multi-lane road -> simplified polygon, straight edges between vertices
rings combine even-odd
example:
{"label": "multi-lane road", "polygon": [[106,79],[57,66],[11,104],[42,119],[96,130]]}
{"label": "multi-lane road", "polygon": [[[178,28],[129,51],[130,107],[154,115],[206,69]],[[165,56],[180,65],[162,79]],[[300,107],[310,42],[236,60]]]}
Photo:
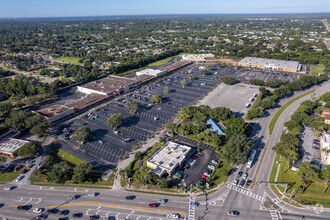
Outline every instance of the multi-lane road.
{"label": "multi-lane road", "polygon": [[[283,129],[283,124],[290,119],[291,114],[295,111],[301,102],[311,98],[310,94],[298,100],[288,107],[281,115],[271,136],[268,133],[268,125],[271,118],[275,113],[277,109],[269,110],[269,116],[259,119],[255,124],[252,139],[264,156],[255,163],[250,169],[246,168],[246,164],[239,165],[236,170],[222,187],[212,194],[193,197],[193,199],[201,205],[192,208],[191,217],[188,218],[189,208],[189,197],[174,197],[149,194],[145,194],[122,191],[118,189],[114,190],[64,187],[38,186],[29,185],[27,181],[19,185],[11,191],[5,191],[1,188],[0,199],[0,203],[5,204],[0,209],[0,216],[10,219],[30,219],[38,215],[30,211],[17,211],[17,205],[29,204],[35,207],[43,207],[47,209],[56,207],[60,210],[68,210],[71,212],[66,216],[72,220],[72,213],[83,213],[83,219],[88,219],[88,216],[97,214],[103,219],[110,217],[114,217],[117,219],[166,219],[167,214],[176,213],[180,213],[183,218],[190,219],[207,219],[211,220],[224,219],[232,219],[226,213],[231,210],[237,210],[241,213],[236,219],[329,219],[330,212],[318,208],[314,209],[307,209],[294,207],[287,204],[280,200],[271,190],[268,186],[261,184],[257,185],[250,189],[245,185],[243,187],[234,185],[233,180],[242,178],[237,176],[237,172],[241,171],[249,174],[248,178],[252,178],[255,182],[268,181],[275,155],[271,148],[278,142]],[[310,90],[315,89],[316,97],[325,92],[330,91],[330,83],[326,82],[321,85],[311,88]],[[149,208],[148,204],[155,203],[160,199],[168,199],[167,204],[162,204],[156,208]],[[267,200],[271,201],[278,209],[272,210],[265,208],[264,203]],[[279,104],[282,105],[291,99],[309,90],[306,91],[297,93],[292,97],[281,100]],[[94,198],[87,195],[91,192],[99,192],[100,194]],[[134,195],[137,197],[133,200],[125,200],[126,195]],[[80,197],[74,200],[67,199],[71,195],[80,195]],[[47,219],[58,219],[60,216],[50,214]],[[14,182],[3,186],[16,185]]]}

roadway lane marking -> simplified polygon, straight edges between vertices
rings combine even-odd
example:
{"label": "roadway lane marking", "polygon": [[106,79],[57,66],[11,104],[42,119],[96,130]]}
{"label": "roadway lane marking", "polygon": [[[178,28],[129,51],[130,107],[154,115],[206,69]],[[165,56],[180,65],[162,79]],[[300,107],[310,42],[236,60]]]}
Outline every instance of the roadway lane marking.
{"label": "roadway lane marking", "polygon": [[247,190],[247,189],[239,187],[240,186],[236,186],[230,183],[227,183],[226,186],[227,187],[230,189],[232,189],[236,191],[241,193],[242,194],[246,195],[262,202],[264,199],[264,198]]}
{"label": "roadway lane marking", "polygon": [[[61,207],[80,206],[97,206],[113,208],[120,209],[128,210],[133,211],[137,211],[153,213],[164,214],[178,213],[182,216],[185,216],[186,214],[185,212],[169,210],[158,209],[145,207],[141,207],[124,205],[116,204],[106,203],[91,201],[86,201],[88,202],[73,203],[65,204],[60,206]],[[45,207],[46,209],[53,208],[58,208],[59,206],[48,206],[50,207]]]}

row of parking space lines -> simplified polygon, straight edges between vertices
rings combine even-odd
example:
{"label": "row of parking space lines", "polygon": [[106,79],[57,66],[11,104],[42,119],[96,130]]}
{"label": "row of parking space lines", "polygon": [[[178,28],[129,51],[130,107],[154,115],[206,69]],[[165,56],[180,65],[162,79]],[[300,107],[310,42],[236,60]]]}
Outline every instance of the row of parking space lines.
{"label": "row of parking space lines", "polygon": [[86,215],[90,215],[91,216],[96,215],[102,217],[100,218],[104,217],[108,218],[113,217],[116,219],[125,220],[125,219],[136,220],[157,220],[166,219],[166,216],[160,217],[152,216],[141,214],[134,214],[134,211],[133,211],[129,213],[124,213],[113,211],[104,210],[100,209],[89,209],[86,211]]}
{"label": "row of parking space lines", "polygon": [[110,148],[106,148],[106,146],[98,147],[92,144],[88,143],[85,144],[81,146],[81,148],[89,152],[92,152],[94,156],[95,155],[96,155],[100,158],[106,159],[108,161],[117,162],[119,156],[123,156],[125,155],[125,151],[118,150],[112,147]]}
{"label": "row of parking space lines", "polygon": [[[207,91],[216,85],[216,83],[207,82],[207,83],[199,80],[197,81],[187,81],[185,88],[182,88],[182,84],[173,84],[169,85],[168,86],[170,90],[173,89],[178,90],[184,92],[184,91],[187,92],[191,93],[192,92],[198,93],[202,93]],[[162,93],[163,92],[163,88],[168,85],[166,85],[165,83],[164,87],[155,87],[150,91],[155,90]],[[204,85],[202,87],[202,84],[206,84]]]}

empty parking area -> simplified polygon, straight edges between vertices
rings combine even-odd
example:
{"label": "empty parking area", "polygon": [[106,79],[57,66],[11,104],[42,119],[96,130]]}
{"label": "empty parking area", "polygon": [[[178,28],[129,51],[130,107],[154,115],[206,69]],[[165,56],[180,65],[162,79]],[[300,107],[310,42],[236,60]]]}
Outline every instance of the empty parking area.
{"label": "empty parking area", "polygon": [[[110,102],[106,105],[92,112],[95,117],[82,116],[70,124],[68,129],[74,130],[80,127],[87,126],[93,131],[92,137],[81,145],[79,145],[70,139],[71,132],[63,133],[60,137],[63,149],[82,159],[99,167],[117,164],[119,157],[123,157],[126,153],[130,153],[133,146],[137,146],[139,141],[142,145],[146,141],[148,136],[150,136],[158,130],[162,124],[166,124],[169,120],[175,116],[180,108],[193,103],[200,97],[212,90],[218,85],[219,81],[212,75],[201,76],[197,68],[196,71],[192,71],[194,78],[191,80],[187,78],[186,70],[181,70],[147,85],[129,94],[120,96]],[[114,133],[112,127],[107,125],[106,121],[109,116],[116,113],[122,113],[125,119],[118,129],[118,133]],[[141,105],[136,114],[131,114],[125,105],[126,101],[137,100]],[[152,104],[151,97],[156,94],[162,95],[162,102],[159,104]],[[168,87],[168,93],[165,94],[164,87]],[[123,140],[130,138],[128,144]],[[186,84],[182,85],[181,80],[185,80]]]}
{"label": "empty parking area", "polygon": [[248,109],[245,105],[248,103],[253,104],[250,100],[253,96],[253,101],[255,98],[253,95],[259,93],[259,88],[260,87],[246,84],[241,84],[231,85],[221,84],[200,101],[199,101],[198,105],[207,105],[211,107],[227,107],[231,109],[236,115],[241,117],[247,113]]}

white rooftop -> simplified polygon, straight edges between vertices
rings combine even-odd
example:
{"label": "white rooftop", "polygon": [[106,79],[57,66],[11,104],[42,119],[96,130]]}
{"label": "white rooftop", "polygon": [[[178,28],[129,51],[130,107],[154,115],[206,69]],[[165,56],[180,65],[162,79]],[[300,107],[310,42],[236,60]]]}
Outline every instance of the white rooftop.
{"label": "white rooftop", "polygon": [[271,59],[262,58],[250,57],[245,57],[239,62],[242,63],[252,63],[258,65],[268,66],[268,65],[272,64],[278,67],[293,68],[299,69],[299,62],[295,61],[290,61]]}
{"label": "white rooftop", "polygon": [[176,164],[181,164],[189,153],[191,149],[191,147],[190,147],[172,142],[169,142],[166,144],[147,161],[159,167],[154,171],[160,170],[158,171],[164,170],[168,170],[166,171],[170,172],[178,165]]}
{"label": "white rooftop", "polygon": [[156,69],[151,69],[147,68],[149,69],[145,69],[141,71],[136,72],[137,77],[138,76],[143,74],[148,75],[152,75],[154,76],[159,74],[163,72],[163,71]]}
{"label": "white rooftop", "polygon": [[0,152],[14,153],[20,148],[24,145],[30,141],[28,141],[12,138],[10,138],[0,143]]}

